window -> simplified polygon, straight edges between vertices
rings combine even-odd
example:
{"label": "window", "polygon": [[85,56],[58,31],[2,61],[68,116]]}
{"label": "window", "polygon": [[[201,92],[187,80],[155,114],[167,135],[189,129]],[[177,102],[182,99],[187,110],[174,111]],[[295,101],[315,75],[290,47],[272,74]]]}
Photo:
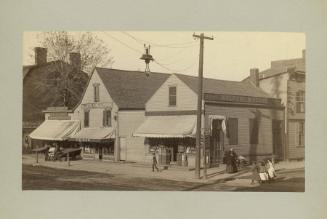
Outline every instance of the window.
{"label": "window", "polygon": [[304,113],[305,111],[305,92],[301,90],[301,91],[296,92],[296,112],[299,113]]}
{"label": "window", "polygon": [[227,122],[228,129],[226,130],[228,131],[227,135],[229,139],[229,144],[232,145],[237,145],[238,143],[238,119],[236,118],[229,118]]}
{"label": "window", "polygon": [[177,103],[176,97],[176,93],[177,91],[176,86],[171,86],[173,87],[169,87],[169,106],[176,106],[176,101]]}
{"label": "window", "polygon": [[111,127],[111,110],[104,110],[103,113],[103,126],[106,127]]}
{"label": "window", "polygon": [[249,119],[249,134],[250,144],[258,144],[258,138],[259,126],[258,121],[255,117],[255,119]]}
{"label": "window", "polygon": [[85,111],[84,114],[84,127],[89,127],[89,111]]}
{"label": "window", "polygon": [[94,102],[99,102],[99,84],[93,84],[94,90]]}
{"label": "window", "polygon": [[304,121],[302,121],[298,123],[298,145],[300,146],[304,146],[305,140],[305,125]]}

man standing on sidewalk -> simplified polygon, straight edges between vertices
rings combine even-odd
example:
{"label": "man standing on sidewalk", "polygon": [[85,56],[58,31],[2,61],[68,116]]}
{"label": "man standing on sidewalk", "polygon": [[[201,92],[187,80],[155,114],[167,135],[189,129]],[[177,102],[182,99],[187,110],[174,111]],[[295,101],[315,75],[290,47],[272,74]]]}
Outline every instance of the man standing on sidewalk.
{"label": "man standing on sidewalk", "polygon": [[156,155],[157,154],[153,153],[153,158],[152,167],[152,171],[153,173],[155,168],[157,171],[158,172],[159,172],[159,168],[157,166],[157,162]]}

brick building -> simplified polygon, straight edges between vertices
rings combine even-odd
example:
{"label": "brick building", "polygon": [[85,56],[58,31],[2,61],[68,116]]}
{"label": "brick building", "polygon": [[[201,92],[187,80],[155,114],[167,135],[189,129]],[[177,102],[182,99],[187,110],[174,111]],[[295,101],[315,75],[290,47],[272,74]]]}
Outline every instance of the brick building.
{"label": "brick building", "polygon": [[35,65],[23,66],[23,134],[23,149],[26,149],[29,145],[27,136],[45,120],[43,111],[49,107],[60,106],[64,106],[71,109],[78,103],[88,80],[88,75],[81,70],[81,62],[79,53],[71,53],[69,63],[60,60],[48,62],[47,59],[47,48],[35,47]]}

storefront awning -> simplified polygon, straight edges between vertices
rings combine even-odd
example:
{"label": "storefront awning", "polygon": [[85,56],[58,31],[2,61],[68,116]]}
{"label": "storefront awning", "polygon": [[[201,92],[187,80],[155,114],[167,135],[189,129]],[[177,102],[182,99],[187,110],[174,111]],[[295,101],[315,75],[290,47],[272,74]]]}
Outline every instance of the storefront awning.
{"label": "storefront awning", "polygon": [[77,120],[46,120],[28,136],[33,139],[46,140],[51,140],[62,141],[67,139],[78,131],[80,127],[80,122]]}
{"label": "storefront awning", "polygon": [[177,138],[190,137],[194,137],[196,132],[196,115],[182,115],[180,116],[153,116],[147,117],[141,126],[134,132],[133,136],[141,137],[158,138]]}
{"label": "storefront awning", "polygon": [[70,138],[70,140],[83,142],[98,141],[115,138],[115,133],[113,128],[84,128],[80,130],[80,131]]}

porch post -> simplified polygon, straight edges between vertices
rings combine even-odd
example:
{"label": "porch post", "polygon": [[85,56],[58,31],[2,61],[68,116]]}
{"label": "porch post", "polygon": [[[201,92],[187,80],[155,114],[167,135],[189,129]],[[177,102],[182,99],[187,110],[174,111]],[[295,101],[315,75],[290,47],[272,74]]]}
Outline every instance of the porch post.
{"label": "porch post", "polygon": [[114,153],[114,160],[115,162],[119,162],[120,160],[120,144],[119,140],[120,142],[119,133],[119,124],[118,111],[117,111],[115,116],[116,124],[115,136]]}

